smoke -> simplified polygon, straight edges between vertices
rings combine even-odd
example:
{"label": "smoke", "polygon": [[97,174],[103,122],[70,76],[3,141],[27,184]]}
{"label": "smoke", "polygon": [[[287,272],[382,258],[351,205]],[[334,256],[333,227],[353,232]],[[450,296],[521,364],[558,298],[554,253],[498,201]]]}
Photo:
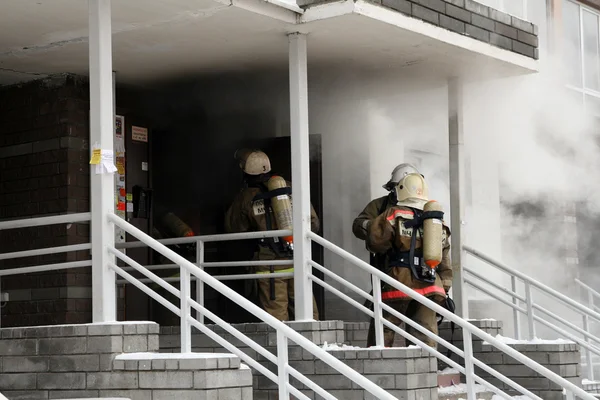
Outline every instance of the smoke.
{"label": "smoke", "polygon": [[[577,295],[573,279],[587,273],[586,279],[595,280],[597,272],[585,267],[600,238],[600,188],[597,184],[600,164],[596,119],[583,111],[581,95],[565,87],[561,61],[543,53],[542,71],[537,74],[467,84],[464,91],[465,103],[466,168],[465,173],[466,243],[524,273],[569,295]],[[326,85],[311,101],[320,94],[328,99],[329,107],[324,110],[311,110],[311,131],[324,134],[324,177],[326,221],[332,227],[324,233],[329,239],[366,259],[364,244],[350,236],[349,224],[369,200],[386,194],[382,187],[394,166],[402,162],[414,162],[427,178],[430,188],[430,197],[442,202],[449,222],[448,136],[447,87],[444,83],[407,78],[401,76],[369,78],[356,74]],[[468,256],[466,264],[502,286],[511,287],[507,275]],[[364,287],[370,286],[361,274],[332,257],[327,261],[329,267]],[[509,313],[506,306],[486,304],[485,312],[474,317],[501,318]],[[470,288],[470,296],[476,302],[490,297]],[[546,308],[557,307],[538,294],[535,301]],[[348,177],[365,178],[369,183],[368,188]],[[366,178],[363,169],[370,171]]]}

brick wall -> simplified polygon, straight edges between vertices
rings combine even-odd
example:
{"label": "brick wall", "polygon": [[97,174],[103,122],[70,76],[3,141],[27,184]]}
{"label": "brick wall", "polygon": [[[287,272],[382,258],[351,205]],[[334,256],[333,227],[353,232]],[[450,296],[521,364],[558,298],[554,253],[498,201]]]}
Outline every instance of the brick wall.
{"label": "brick wall", "polygon": [[[89,100],[88,83],[83,79],[70,75],[61,75],[27,83],[0,88],[0,220],[15,219],[89,211],[89,159],[88,148],[89,126],[88,120]],[[90,271],[85,269],[9,277],[2,279],[2,290],[10,292],[11,300],[2,311],[2,326],[20,326],[88,322],[91,317]],[[0,253],[89,242],[89,226],[85,224],[63,224],[47,227],[0,231]],[[0,268],[8,268],[89,259],[89,251],[0,261]]]}

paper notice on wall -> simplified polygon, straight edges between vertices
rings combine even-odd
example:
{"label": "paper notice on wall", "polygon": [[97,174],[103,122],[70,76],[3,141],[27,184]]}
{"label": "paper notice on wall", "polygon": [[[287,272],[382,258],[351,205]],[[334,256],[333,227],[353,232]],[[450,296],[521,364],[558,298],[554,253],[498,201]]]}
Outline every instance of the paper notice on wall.
{"label": "paper notice on wall", "polygon": [[130,213],[134,212],[134,207],[133,203],[129,202],[127,204],[127,212],[131,212]]}
{"label": "paper notice on wall", "polygon": [[96,165],[100,164],[101,160],[101,149],[93,149],[92,154],[92,156],[89,163],[92,165]]}
{"label": "paper notice on wall", "polygon": [[[96,168],[95,170],[96,174],[102,174],[107,173],[111,174],[117,171],[117,169],[114,164],[114,153],[112,150],[108,150],[102,149],[100,152],[100,162],[95,164]],[[92,154],[96,153],[96,149],[94,149]],[[91,161],[96,161],[93,156]]]}
{"label": "paper notice on wall", "polygon": [[132,126],[132,141],[148,142],[148,129],[142,127]]}

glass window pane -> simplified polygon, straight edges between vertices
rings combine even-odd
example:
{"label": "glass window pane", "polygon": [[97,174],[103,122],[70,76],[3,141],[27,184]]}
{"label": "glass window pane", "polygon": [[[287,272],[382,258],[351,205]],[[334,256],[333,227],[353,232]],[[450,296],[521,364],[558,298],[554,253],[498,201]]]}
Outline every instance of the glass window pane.
{"label": "glass window pane", "polygon": [[567,81],[570,84],[578,87],[582,87],[582,69],[580,31],[580,10],[578,5],[570,1],[566,0],[563,3],[563,27],[564,43],[563,52],[565,64],[565,70]]}
{"label": "glass window pane", "polygon": [[585,81],[585,87],[596,90],[600,90],[600,65],[599,42],[599,31],[598,16],[587,11],[583,11],[584,63]]}
{"label": "glass window pane", "polygon": [[504,2],[504,10],[501,11],[503,11],[519,18],[524,18],[525,16],[524,0],[509,0]]}

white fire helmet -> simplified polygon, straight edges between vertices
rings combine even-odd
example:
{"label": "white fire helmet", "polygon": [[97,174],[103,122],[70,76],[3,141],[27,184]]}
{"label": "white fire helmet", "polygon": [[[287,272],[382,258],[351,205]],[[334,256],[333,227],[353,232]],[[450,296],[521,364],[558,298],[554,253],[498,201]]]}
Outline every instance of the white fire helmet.
{"label": "white fire helmet", "polygon": [[259,175],[267,173],[271,171],[271,166],[269,158],[265,153],[259,150],[239,149],[235,153],[234,157],[239,161],[239,165],[243,172],[249,175]]}
{"label": "white fire helmet", "polygon": [[395,167],[391,174],[390,180],[382,187],[389,191],[394,190],[396,186],[401,179],[407,175],[412,173],[419,174],[419,170],[411,164],[407,163],[402,163]]}
{"label": "white fire helmet", "polygon": [[397,200],[398,201],[397,205],[415,208],[422,210],[424,206],[429,200],[428,186],[423,176],[418,173],[411,173],[404,176],[395,187]]}

